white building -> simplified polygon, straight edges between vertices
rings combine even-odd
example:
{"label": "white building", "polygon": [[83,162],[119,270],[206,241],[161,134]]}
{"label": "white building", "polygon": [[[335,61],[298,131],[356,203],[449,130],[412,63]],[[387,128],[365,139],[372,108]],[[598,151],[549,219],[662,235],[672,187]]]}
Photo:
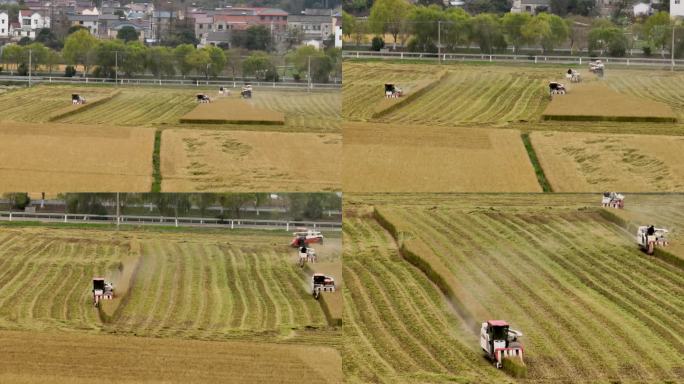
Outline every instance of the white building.
{"label": "white building", "polygon": [[646,3],[638,3],[633,6],[633,14],[635,17],[638,16],[647,16],[651,14],[651,5]]}
{"label": "white building", "polygon": [[34,40],[38,31],[43,28],[50,28],[50,16],[45,16],[40,12],[29,10],[21,10],[19,14],[18,27],[13,29],[12,34],[17,37],[28,37]]}
{"label": "white building", "polygon": [[339,48],[341,49],[343,45],[342,42],[342,36],[343,32],[341,26],[335,26],[335,48]]}
{"label": "white building", "polygon": [[6,38],[10,36],[10,27],[9,16],[7,12],[1,11],[0,12],[0,38]]}
{"label": "white building", "polygon": [[670,3],[670,13],[671,17],[683,17],[684,15],[684,1],[680,0],[671,0]]}

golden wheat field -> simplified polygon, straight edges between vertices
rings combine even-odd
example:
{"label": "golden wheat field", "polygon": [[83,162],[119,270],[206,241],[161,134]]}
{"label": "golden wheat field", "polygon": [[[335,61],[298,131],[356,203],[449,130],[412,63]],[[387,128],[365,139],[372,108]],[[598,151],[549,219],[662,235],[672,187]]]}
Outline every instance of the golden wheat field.
{"label": "golden wheat field", "polygon": [[0,362],[0,382],[29,384],[50,383],[82,384],[103,381],[110,383],[197,383],[201,382],[230,383],[261,382],[300,383],[342,383],[341,358],[339,352],[333,348],[318,346],[286,345],[232,341],[220,342],[99,335],[70,332],[46,332],[0,331],[0,342],[4,355]]}
{"label": "golden wheat field", "polygon": [[387,124],[347,123],[344,127],[344,161],[343,180],[344,190],[351,192],[434,192],[464,191],[537,192],[541,191],[518,130],[509,130],[391,125]]}
{"label": "golden wheat field", "polygon": [[154,133],[153,129],[59,124],[44,124],[3,122],[0,128],[0,141],[3,149],[0,153],[0,191],[32,191],[59,192],[68,191],[75,192],[86,191],[90,192],[123,190],[143,192],[149,190],[152,180],[152,153],[154,145]]}
{"label": "golden wheat field", "polygon": [[606,190],[617,190],[635,192],[676,191],[684,190],[684,138],[675,136],[599,134],[572,132],[532,132],[531,137],[541,165],[554,191],[563,192],[596,192]]}
{"label": "golden wheat field", "polygon": [[297,191],[319,191],[340,190],[340,184],[342,142],[341,135],[330,134],[236,131],[168,129],[162,133],[161,170],[163,177],[163,189],[177,191],[253,191],[258,190]]}

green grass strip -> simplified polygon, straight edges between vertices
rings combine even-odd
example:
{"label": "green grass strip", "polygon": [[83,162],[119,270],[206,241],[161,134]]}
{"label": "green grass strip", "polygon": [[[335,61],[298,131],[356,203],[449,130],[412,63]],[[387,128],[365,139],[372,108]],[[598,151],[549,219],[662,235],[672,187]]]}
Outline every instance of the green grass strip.
{"label": "green grass strip", "polygon": [[157,129],[155,133],[155,138],[153,155],[152,159],[153,163],[153,180],[151,188],[151,193],[157,193],[161,192],[161,185],[162,179],[160,167],[160,156],[161,142],[162,130]]}
{"label": "green grass strip", "polygon": [[532,144],[529,133],[522,133],[521,138],[523,142],[529,158],[533,167],[535,171],[536,176],[539,183],[542,188],[543,192],[553,192],[552,188],[545,175]]}

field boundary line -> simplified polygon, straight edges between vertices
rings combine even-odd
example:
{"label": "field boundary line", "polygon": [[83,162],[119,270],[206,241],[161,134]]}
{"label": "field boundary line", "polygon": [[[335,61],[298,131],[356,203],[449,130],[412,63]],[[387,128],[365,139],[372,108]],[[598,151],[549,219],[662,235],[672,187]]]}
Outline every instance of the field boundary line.
{"label": "field boundary line", "polygon": [[152,174],[153,182],[152,180],[151,191],[153,193],[160,193],[162,185],[161,164],[161,147],[162,129],[156,129],[155,132],[154,144],[152,158],[153,167]]}
{"label": "field boundary line", "polygon": [[[628,236],[637,231],[637,226],[633,223],[628,221],[609,211],[605,208],[600,208],[598,211],[600,216],[604,219],[616,225],[624,230]],[[676,255],[661,248],[654,248],[653,256],[679,269],[684,270],[684,259]]]}
{"label": "field boundary line", "polygon": [[532,166],[533,166],[537,180],[543,192],[548,193],[553,192],[553,189],[547,178],[535,151],[533,146],[529,132],[522,132],[521,135],[521,140],[522,140]]}
{"label": "field boundary line", "polygon": [[376,119],[386,115],[408,104],[421,96],[431,89],[437,84],[442,81],[447,77],[449,73],[447,70],[443,70],[441,74],[437,78],[433,80],[425,83],[414,92],[405,97],[400,98],[396,102],[385,108],[375,111],[371,116],[371,118]]}
{"label": "field boundary line", "polygon": [[404,233],[397,230],[396,226],[381,214],[377,207],[373,207],[373,217],[383,229],[387,230],[391,235],[397,246],[397,251],[402,258],[419,270],[439,289],[445,297],[450,307],[454,309],[462,321],[473,326],[472,331],[476,334],[479,323],[475,318],[460,301],[445,278],[434,269],[429,262],[420,256],[406,245],[407,241],[404,237]]}
{"label": "field boundary line", "polygon": [[121,91],[116,91],[108,96],[106,96],[91,103],[87,103],[76,109],[69,110],[69,111],[57,114],[49,117],[48,122],[54,122],[61,119],[83,112],[103,104],[110,101],[121,94]]}

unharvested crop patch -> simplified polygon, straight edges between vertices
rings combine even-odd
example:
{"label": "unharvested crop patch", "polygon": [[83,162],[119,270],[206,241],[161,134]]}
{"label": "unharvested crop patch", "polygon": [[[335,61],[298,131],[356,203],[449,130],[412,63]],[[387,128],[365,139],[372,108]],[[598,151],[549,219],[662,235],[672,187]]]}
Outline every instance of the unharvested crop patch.
{"label": "unharvested crop patch", "polygon": [[338,383],[342,381],[341,358],[338,352],[332,348],[315,346],[282,345],[234,341],[214,342],[203,341],[97,335],[69,332],[38,332],[0,331],[0,344],[3,348],[3,357],[0,361],[0,382],[11,382],[33,384],[52,382],[83,384],[99,381],[123,383],[159,382],[170,383],[212,382],[221,383],[270,382],[289,383]]}
{"label": "unharvested crop patch", "polygon": [[152,168],[151,160],[154,141],[154,130],[150,129],[100,126],[84,126],[78,125],[14,123],[6,122],[0,128],[0,140],[3,144],[3,149],[0,153],[0,191],[91,192],[101,191],[106,192],[125,190],[142,192],[150,190]]}
{"label": "unharvested crop patch", "polygon": [[[345,225],[346,244],[352,244],[356,250],[345,254],[345,269],[358,267],[347,275],[348,308],[359,308],[348,312],[355,316],[385,316],[389,313],[405,314],[407,310],[398,302],[383,305],[377,286],[387,289],[386,267],[379,268],[377,254],[398,240],[403,252],[410,252],[431,267],[430,276],[440,276],[441,293],[450,292],[450,300],[456,310],[444,329],[452,330],[463,347],[478,354],[477,321],[492,318],[506,319],[523,332],[529,382],[677,382],[682,380],[684,360],[678,352],[682,349],[684,277],[683,271],[639,251],[631,235],[602,216],[597,209],[571,208],[592,197],[592,206],[598,206],[597,195],[556,195],[549,198],[537,195],[492,195],[483,197],[471,195],[421,195],[419,199],[413,194],[369,198],[396,237],[391,239],[371,218],[352,219]],[[391,362],[408,360],[391,354],[407,353],[412,359],[419,355],[415,345],[403,340],[396,348],[378,348],[379,343],[367,341],[397,336],[408,321],[387,322],[390,331],[365,330],[373,339],[359,337],[364,329],[361,324],[344,332],[355,336],[345,350],[364,358],[345,360],[345,369],[360,375],[375,371],[380,381],[392,382]],[[429,324],[436,323],[430,318],[443,313],[436,304],[443,303],[441,295],[435,294],[431,307],[422,306],[413,319]],[[424,275],[397,256],[389,253],[387,261],[404,274]],[[363,270],[380,285],[365,282],[352,287],[350,276],[364,276]],[[364,198],[351,196],[346,209],[362,210]],[[406,334],[416,338],[428,331],[424,326]],[[421,370],[438,376],[443,368],[432,366]],[[514,203],[487,207],[488,202],[503,199]],[[498,374],[495,370],[480,369],[481,374]],[[411,298],[424,296],[406,288]],[[397,302],[400,295],[386,295]],[[365,368],[373,362],[380,368]],[[480,380],[486,382],[498,380],[493,378]],[[432,336],[430,342],[442,339]],[[381,363],[386,355],[389,363]],[[365,247],[370,253],[359,252]]]}
{"label": "unharvested crop patch", "polygon": [[624,93],[620,93],[599,82],[590,82],[570,86],[568,93],[564,95],[554,95],[552,100],[544,111],[543,118],[547,120],[596,121],[625,121],[648,122],[676,122],[676,116],[670,107],[666,104],[641,97],[637,97]]}
{"label": "unharvested crop patch", "polygon": [[567,192],[594,192],[606,190],[617,190],[633,192],[674,191],[681,191],[684,187],[684,139],[676,136],[661,136],[552,132],[533,132],[531,138],[542,167],[554,191]]}
{"label": "unharvested crop patch", "polygon": [[412,191],[418,192],[479,191],[534,192],[541,191],[518,131],[474,128],[452,128],[362,123],[346,123],[344,129],[344,161],[343,180],[345,192],[389,192]]}
{"label": "unharvested crop patch", "polygon": [[340,135],[330,134],[234,131],[222,131],[169,129],[163,132],[162,161],[163,190],[186,191],[208,190],[215,191],[260,191],[267,190],[290,191],[316,191],[340,189],[340,164],[342,148]]}
{"label": "unharvested crop patch", "polygon": [[193,110],[181,117],[180,122],[194,124],[249,124],[272,125],[281,125],[285,124],[285,114],[283,113],[257,107],[243,100],[233,97],[229,98],[221,98],[210,103],[199,103]]}

